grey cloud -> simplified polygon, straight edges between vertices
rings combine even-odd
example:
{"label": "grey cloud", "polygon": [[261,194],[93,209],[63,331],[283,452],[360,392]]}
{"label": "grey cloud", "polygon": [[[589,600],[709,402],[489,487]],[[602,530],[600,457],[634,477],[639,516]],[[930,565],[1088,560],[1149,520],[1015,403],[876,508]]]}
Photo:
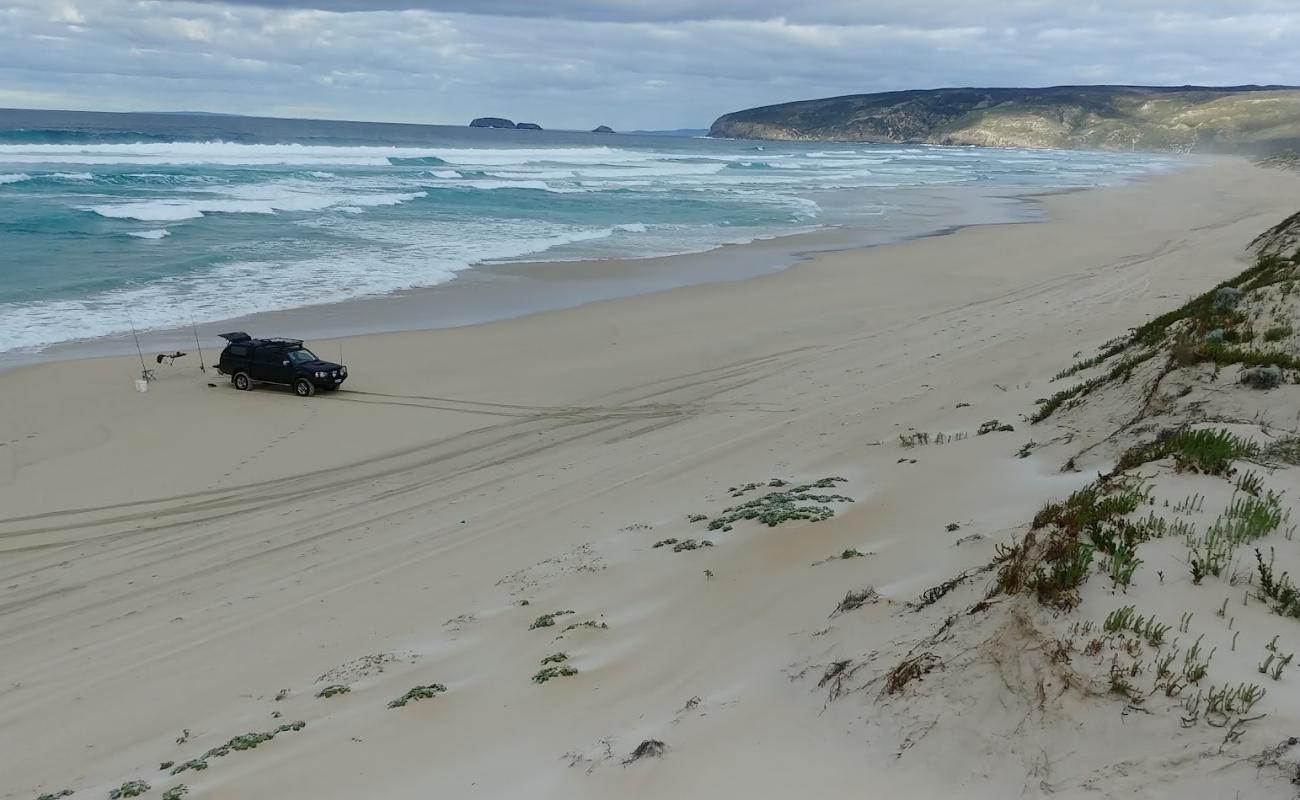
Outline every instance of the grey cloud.
{"label": "grey cloud", "polygon": [[[1102,0],[1098,2],[1067,2],[1063,0],[998,0],[994,2],[972,2],[965,0],[807,0],[800,2],[787,0],[229,0],[237,4],[283,9],[311,9],[342,12],[413,10],[485,16],[540,18],[614,22],[661,22],[782,19],[799,23],[865,24],[894,24],[917,23],[944,25],[980,20],[995,24],[1050,25],[1054,20],[1095,19],[1117,23],[1158,14],[1194,13],[1208,18],[1229,19],[1246,15],[1293,12],[1295,7],[1293,0]],[[165,0],[169,2],[187,2],[191,0]]]}
{"label": "grey cloud", "polygon": [[[198,109],[230,112],[462,124],[474,115],[501,114],[536,120],[548,127],[702,127],[723,112],[785,100],[890,89],[952,85],[1037,85],[1086,82],[1161,83],[1286,83],[1300,73],[1300,11],[1293,3],[1112,0],[1071,4],[1025,0],[983,4],[934,0],[903,2],[738,2],[550,0],[422,3],[422,7],[336,13],[342,0],[265,1],[240,5],[174,0],[10,0],[0,17],[0,104],[126,109]],[[545,6],[547,15],[514,16]]]}

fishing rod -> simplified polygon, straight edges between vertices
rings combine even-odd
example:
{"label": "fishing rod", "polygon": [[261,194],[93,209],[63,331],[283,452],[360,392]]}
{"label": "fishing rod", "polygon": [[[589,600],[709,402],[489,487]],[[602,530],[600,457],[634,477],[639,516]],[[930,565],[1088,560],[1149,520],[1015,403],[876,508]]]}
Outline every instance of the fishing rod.
{"label": "fishing rod", "polygon": [[193,318],[192,318],[191,322],[197,349],[200,360],[200,371],[206,374],[203,354],[200,342],[196,324]]}

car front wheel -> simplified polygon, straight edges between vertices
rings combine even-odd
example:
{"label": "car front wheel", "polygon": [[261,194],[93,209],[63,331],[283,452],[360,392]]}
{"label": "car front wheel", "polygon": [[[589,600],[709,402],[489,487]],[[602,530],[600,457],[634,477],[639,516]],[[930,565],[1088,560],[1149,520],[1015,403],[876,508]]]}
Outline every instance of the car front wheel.
{"label": "car front wheel", "polygon": [[300,397],[310,397],[314,395],[316,388],[314,384],[308,380],[300,378],[293,385],[295,393]]}
{"label": "car front wheel", "polygon": [[244,372],[237,372],[232,378],[232,383],[237,390],[246,391],[251,390],[252,386],[251,380],[248,374]]}

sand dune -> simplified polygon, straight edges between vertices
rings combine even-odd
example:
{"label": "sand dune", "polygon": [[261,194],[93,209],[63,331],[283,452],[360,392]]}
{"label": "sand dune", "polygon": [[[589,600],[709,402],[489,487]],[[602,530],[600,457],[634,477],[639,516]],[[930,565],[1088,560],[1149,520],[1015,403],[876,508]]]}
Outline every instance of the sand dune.
{"label": "sand dune", "polygon": [[[1036,427],[1024,420],[1063,365],[1245,268],[1249,241],[1296,209],[1300,176],[1223,161],[1126,187],[1047,197],[1048,223],[986,227],[902,245],[823,255],[776,276],[637,297],[471,328],[351,338],[344,345],[353,375],[345,391],[304,401],[270,387],[243,394],[184,365],[165,370],[147,395],[134,393],[130,358],[51,364],[0,374],[0,653],[0,797],[26,798],[67,788],[92,797],[137,778],[156,796],[182,782],[193,798],[845,796],[870,791],[898,796],[1290,796],[1293,786],[1245,760],[1295,729],[1295,705],[1274,705],[1269,720],[1211,759],[1204,731],[1187,733],[1169,713],[1131,709],[1100,688],[1065,693],[1041,637],[1135,601],[1174,623],[1185,608],[1207,623],[1226,595],[1240,605],[1244,588],[1156,593],[1149,569],[1131,596],[1088,595],[1068,619],[1018,596],[988,615],[943,627],[988,590],[995,547],[1021,540],[1040,507],[1090,482],[1120,448],[1091,450],[1070,473],[1061,462],[1112,435],[1129,397],[1105,393]],[[834,476],[831,519],[710,531],[706,520],[766,492]],[[1293,624],[1257,607],[1239,615],[1240,653],[1218,655],[1224,681],[1247,667],[1275,632],[1298,645]],[[240,735],[301,721],[306,726],[171,776],[170,771]],[[880,691],[898,662],[931,652],[934,672],[897,694]],[[922,593],[968,570],[971,577],[936,604],[915,608]],[[1160,496],[1223,488],[1176,475]],[[387,705],[415,686],[446,688],[396,709]],[[955,441],[904,448],[899,437],[922,432]],[[539,669],[565,664],[578,673],[534,683]],[[862,592],[860,608],[831,616],[848,592]],[[1187,574],[1181,554],[1169,551],[1169,576]],[[664,539],[714,543],[676,552]],[[1292,472],[1267,478],[1294,495]],[[975,435],[991,419],[1015,429]],[[1270,697],[1294,697],[1269,681]],[[318,699],[333,684],[351,691]]]}

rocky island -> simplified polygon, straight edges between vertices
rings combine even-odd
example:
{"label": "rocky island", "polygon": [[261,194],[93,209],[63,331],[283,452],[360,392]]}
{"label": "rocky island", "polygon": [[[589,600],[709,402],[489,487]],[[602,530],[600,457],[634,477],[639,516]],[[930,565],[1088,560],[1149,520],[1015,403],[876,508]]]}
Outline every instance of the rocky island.
{"label": "rocky island", "polygon": [[513,121],[504,118],[490,117],[482,117],[471,120],[470,127],[479,128],[489,128],[512,129],[519,127]]}
{"label": "rocky island", "polygon": [[1044,88],[956,88],[863,94],[787,103],[728,113],[714,122],[709,133],[712,137],[807,141],[838,141],[1041,148],[1209,152],[1279,152],[1300,146],[1300,89],[1274,86],[1202,87],[1065,86]]}

